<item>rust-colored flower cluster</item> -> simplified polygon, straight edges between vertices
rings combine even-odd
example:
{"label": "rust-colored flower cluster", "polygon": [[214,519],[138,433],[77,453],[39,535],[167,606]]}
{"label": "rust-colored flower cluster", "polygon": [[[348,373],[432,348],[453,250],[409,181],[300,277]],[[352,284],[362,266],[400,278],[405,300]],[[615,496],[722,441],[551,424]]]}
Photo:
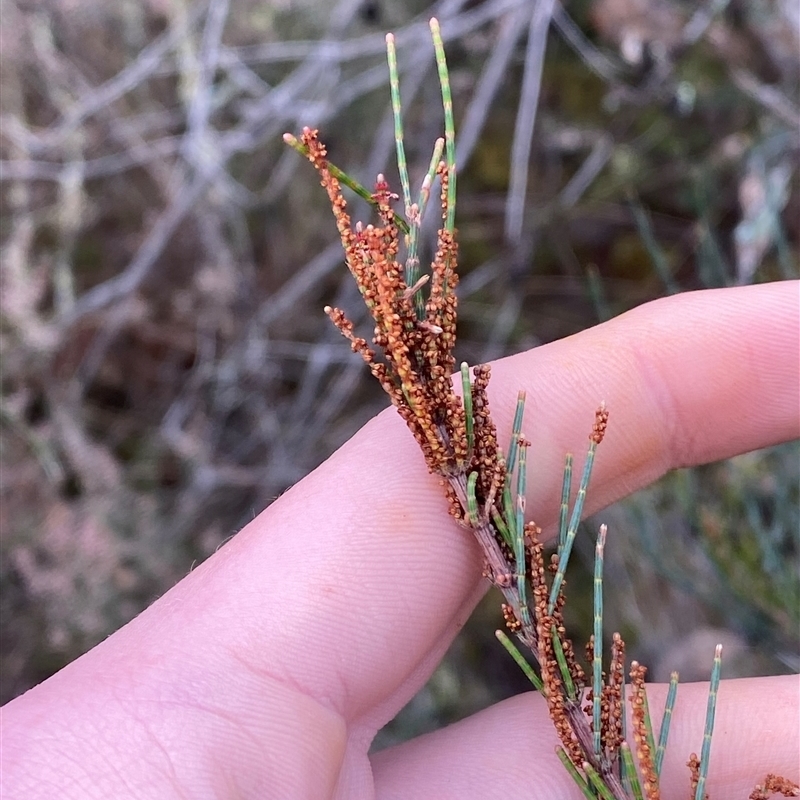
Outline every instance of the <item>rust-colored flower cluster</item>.
{"label": "rust-colored flower cluster", "polygon": [[528,537],[528,558],[530,562],[529,570],[533,596],[536,653],[549,712],[562,745],[573,763],[579,765],[586,759],[573,729],[567,712],[576,690],[582,687],[582,675],[573,675],[573,681],[578,678],[579,684],[571,693],[566,687],[556,659],[554,638],[558,635],[558,628],[563,626],[560,609],[557,604],[552,613],[548,612],[549,591],[544,563],[543,546],[538,535],[539,529],[530,523],[526,526]]}
{"label": "rust-colored flower cluster", "polygon": [[[397,258],[400,242],[398,227],[391,203],[394,198],[382,177],[377,181],[374,196],[381,225],[352,225],[339,182],[331,173],[326,157],[326,147],[319,141],[317,131],[305,128],[301,138],[328,194],[344,249],[347,263],[375,323],[373,345],[379,349],[382,360],[367,341],[354,335],[352,325],[340,309],[326,308],[326,313],[368,365],[413,433],[432,472],[445,476],[465,473],[472,456],[468,447],[464,405],[452,388],[457,304],[455,292],[457,247],[455,234],[442,228],[439,232],[436,255],[431,267],[430,285],[424,319],[417,319],[413,295],[422,289],[425,279],[410,287],[404,282],[404,268]],[[442,182],[442,204],[446,214],[447,172],[442,166],[439,171]]]}
{"label": "rust-colored flower cluster", "polygon": [[648,728],[646,720],[647,712],[647,702],[645,688],[646,667],[633,660],[630,671],[631,683],[631,698],[634,738],[636,746],[636,753],[642,774],[642,787],[646,800],[660,800],[660,794],[654,762],[654,754],[648,732]]}
{"label": "rust-colored flower cluster", "polygon": [[[623,725],[622,721],[624,713],[623,698],[623,690],[625,663],[625,643],[620,634],[615,631],[612,641],[611,658],[608,674],[602,673],[603,683],[601,694],[601,746],[603,754],[609,759],[613,759],[623,741]],[[592,664],[594,657],[594,636],[592,635],[586,645],[585,657],[588,664]],[[590,718],[593,712],[593,690],[589,688],[583,710]]]}
{"label": "rust-colored flower cluster", "polygon": [[[505,465],[498,448],[496,429],[490,415],[487,390],[490,374],[489,365],[475,366],[471,385],[472,437],[468,436],[464,402],[454,391],[451,377],[455,364],[453,353],[456,336],[457,302],[455,291],[458,282],[456,233],[443,225],[438,232],[436,253],[429,273],[411,286],[406,285],[404,268],[398,259],[400,236],[392,201],[396,199],[381,175],[372,196],[381,224],[352,225],[338,179],[328,165],[326,148],[320,141],[316,130],[305,128],[300,139],[329,197],[349,269],[374,320],[372,344],[354,334],[353,325],[341,309],[326,307],[325,311],[369,367],[417,440],[430,471],[442,476],[452,515],[464,523],[467,515],[466,476],[474,472],[477,477],[475,493],[484,521],[488,519],[505,480]],[[447,216],[449,171],[443,161],[436,170],[441,182],[440,196],[443,221]],[[423,319],[417,316],[415,294],[429,284]],[[507,571],[499,568],[500,537],[495,545],[494,573],[503,574]]]}

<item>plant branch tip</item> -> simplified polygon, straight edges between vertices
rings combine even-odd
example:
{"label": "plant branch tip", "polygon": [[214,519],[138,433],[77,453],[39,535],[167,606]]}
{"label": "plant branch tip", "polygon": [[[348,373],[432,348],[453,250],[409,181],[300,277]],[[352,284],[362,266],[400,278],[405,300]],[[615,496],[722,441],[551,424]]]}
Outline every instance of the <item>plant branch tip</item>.
{"label": "plant branch tip", "polygon": [[[562,477],[557,550],[547,556],[536,523],[525,521],[529,442],[522,432],[527,392],[519,391],[507,448],[500,447],[488,397],[490,365],[460,362],[460,382],[454,386],[458,272],[458,239],[455,224],[456,169],[453,106],[445,54],[438,19],[430,19],[442,98],[445,137],[437,139],[416,203],[412,201],[403,141],[399,85],[394,34],[386,34],[397,157],[405,218],[392,207],[401,197],[393,193],[381,172],[372,191],[332,164],[317,131],[304,126],[301,138],[286,132],[282,139],[313,164],[327,193],[348,266],[375,326],[371,341],[359,336],[343,310],[326,304],[323,309],[383,388],[419,445],[429,471],[438,476],[447,496],[451,517],[475,536],[484,554],[483,576],[504,595],[501,610],[507,631],[497,630],[494,634],[547,703],[551,720],[562,744],[556,753],[587,800],[656,800],[675,706],[678,673],[673,671],[657,741],[648,705],[645,667],[635,660],[627,663],[625,642],[617,631],[611,635],[610,654],[604,651],[604,595],[611,587],[603,575],[608,525],[600,524],[594,549],[592,635],[585,649],[587,669],[579,661],[564,624],[566,572],[581,521],[597,449],[605,437],[610,413],[604,399],[596,408],[586,457],[572,510],[573,455],[566,455]],[[704,800],[716,706],[720,684],[722,645],[716,644],[701,753],[690,758],[693,797]],[[428,274],[421,274],[419,250],[422,220],[435,176],[439,178],[440,227]],[[365,223],[351,220],[342,188],[347,188],[369,204],[377,220]],[[766,800],[767,785],[779,785],[768,775],[764,790],[750,800]],[[631,722],[626,722],[626,700],[631,709]]]}

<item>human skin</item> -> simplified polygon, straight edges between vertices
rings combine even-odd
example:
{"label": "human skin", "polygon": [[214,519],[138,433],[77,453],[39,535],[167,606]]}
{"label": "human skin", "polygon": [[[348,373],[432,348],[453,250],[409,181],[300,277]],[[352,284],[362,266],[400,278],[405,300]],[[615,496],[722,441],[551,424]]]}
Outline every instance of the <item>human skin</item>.
{"label": "human skin", "polygon": [[[478,546],[450,517],[438,480],[428,474],[413,438],[392,409],[379,414],[325,463],[269,506],[242,531],[137,618],[47,681],[3,707],[0,794],[6,800],[136,798],[578,798],[578,792],[554,754],[556,740],[541,697],[523,694],[440,731],[370,757],[368,751],[375,733],[422,687],[485,589]],[[705,463],[799,437],[800,427],[800,283],[789,282],[685,294],[647,304],[594,329],[495,363],[489,393],[501,441],[508,439],[517,390],[529,394],[524,431],[532,443],[527,507],[550,539],[557,520],[564,452],[584,453],[595,407],[604,399],[612,416],[598,455],[586,506],[590,514],[677,467]],[[708,787],[712,800],[744,799],[768,771],[799,780],[800,680],[792,676],[722,682]],[[688,797],[686,758],[701,745],[707,684],[681,686],[663,778],[664,799]],[[651,705],[658,716],[663,705],[664,687],[650,686]]]}

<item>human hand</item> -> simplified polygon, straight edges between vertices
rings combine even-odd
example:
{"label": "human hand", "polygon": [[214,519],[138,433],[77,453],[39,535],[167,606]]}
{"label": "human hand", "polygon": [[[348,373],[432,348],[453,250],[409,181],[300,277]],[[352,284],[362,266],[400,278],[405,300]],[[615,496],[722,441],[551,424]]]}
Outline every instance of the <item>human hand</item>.
{"label": "human hand", "polygon": [[[375,418],[317,470],[278,499],[239,534],[131,623],[44,683],[4,707],[2,723],[2,798],[371,798],[579,798],[579,793],[553,752],[557,742],[544,703],[537,694],[520,695],[441,731],[369,757],[374,734],[422,687],[484,590],[477,545],[450,518],[437,479],[427,474],[415,442],[392,409]],[[587,423],[599,400],[606,400],[613,419],[597,460],[587,503],[588,514],[656,479],[669,469],[721,459],[800,436],[799,381],[800,284],[793,282],[679,295],[641,307],[595,329],[496,363],[489,392],[502,441],[508,438],[517,390],[529,392],[525,430],[537,459],[529,468],[528,506],[549,538],[557,522],[563,453],[584,449]],[[713,800],[744,798],[769,770],[798,780],[800,682],[793,676],[725,682],[720,693],[708,789]],[[663,797],[687,797],[686,757],[701,744],[707,686],[682,684],[663,772]],[[647,687],[657,717],[664,703],[663,687]]]}

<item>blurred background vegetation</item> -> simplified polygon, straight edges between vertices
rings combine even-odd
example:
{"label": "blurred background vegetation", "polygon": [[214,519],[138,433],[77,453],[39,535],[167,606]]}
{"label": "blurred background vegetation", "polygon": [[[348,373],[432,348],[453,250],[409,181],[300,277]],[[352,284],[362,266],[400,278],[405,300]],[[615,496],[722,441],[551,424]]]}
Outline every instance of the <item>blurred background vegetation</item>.
{"label": "blurred background vegetation", "polygon": [[[320,310],[328,302],[361,314],[326,201],[311,168],[281,142],[282,132],[320,126],[334,161],[368,186],[381,170],[397,185],[383,33],[396,32],[412,179],[417,186],[443,122],[426,19],[440,17],[451,67],[458,133],[461,329],[458,357],[475,363],[560,338],[670,292],[797,277],[800,206],[797,177],[800,126],[798,8],[796,1],[554,0],[407,0],[126,0],[105,4],[81,0],[3,0],[0,36],[2,259],[2,403],[0,700],[6,701],[54,672],[131,618],[327,456],[386,402],[380,391]],[[715,642],[727,644],[727,676],[799,669],[799,446],[792,444],[675,475],[603,513],[615,534],[607,553],[609,620],[659,680],[677,667],[687,681],[707,676]],[[429,683],[379,738],[379,746],[440,725],[526,687],[494,637],[499,605],[487,599]],[[570,580],[577,641],[589,634],[590,581]],[[581,544],[588,564],[594,522]]]}

